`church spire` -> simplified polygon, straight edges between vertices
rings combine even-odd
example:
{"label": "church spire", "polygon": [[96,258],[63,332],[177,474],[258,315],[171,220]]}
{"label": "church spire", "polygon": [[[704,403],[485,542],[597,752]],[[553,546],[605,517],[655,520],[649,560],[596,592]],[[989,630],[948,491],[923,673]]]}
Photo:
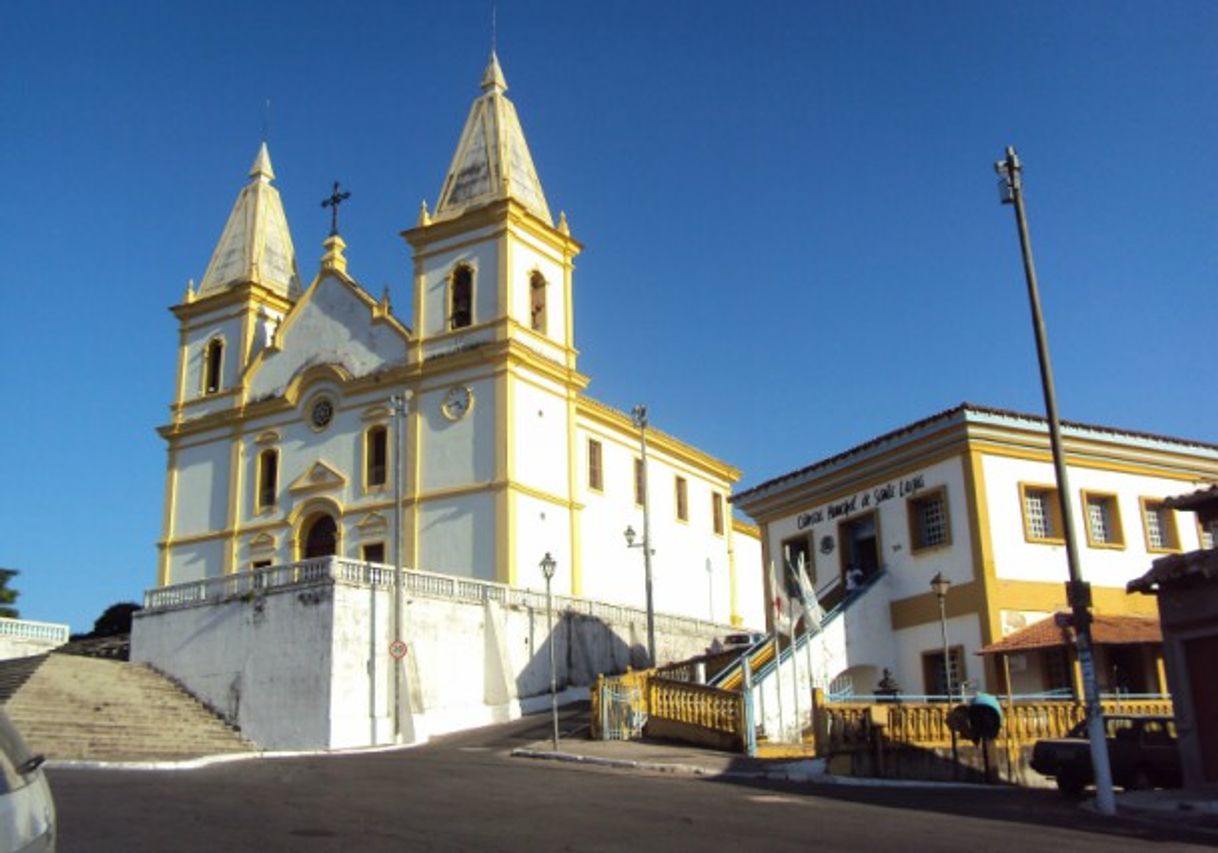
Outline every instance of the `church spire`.
{"label": "church spire", "polygon": [[474,100],[440,193],[432,221],[455,218],[467,210],[510,197],[551,226],[552,218],[514,106],[505,95],[507,84],[496,54],[493,50],[481,82],[482,94]]}
{"label": "church spire", "polygon": [[196,293],[196,298],[203,298],[242,283],[260,284],[283,296],[295,297],[300,288],[293,245],[279,193],[270,183],[275,177],[266,143],[262,142],[249,173],[249,181],[240,191]]}

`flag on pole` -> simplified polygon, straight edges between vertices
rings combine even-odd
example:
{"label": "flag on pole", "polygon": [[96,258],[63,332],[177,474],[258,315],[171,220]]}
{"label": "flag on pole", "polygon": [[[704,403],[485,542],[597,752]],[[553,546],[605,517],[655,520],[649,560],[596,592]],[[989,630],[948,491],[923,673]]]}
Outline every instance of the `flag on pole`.
{"label": "flag on pole", "polygon": [[798,557],[796,568],[802,593],[802,599],[807,623],[810,627],[815,626],[815,630],[819,631],[825,615],[823,609],[820,605],[814,588],[807,571],[805,556],[801,553]]}
{"label": "flag on pole", "polygon": [[776,568],[775,562],[770,560],[770,583],[772,620],[773,628],[776,633],[790,634],[792,625],[786,585]]}

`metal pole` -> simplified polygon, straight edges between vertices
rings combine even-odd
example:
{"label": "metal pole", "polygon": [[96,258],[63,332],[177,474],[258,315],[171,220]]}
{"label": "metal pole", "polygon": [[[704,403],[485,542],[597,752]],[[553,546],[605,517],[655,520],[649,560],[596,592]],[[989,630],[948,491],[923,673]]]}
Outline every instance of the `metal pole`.
{"label": "metal pole", "polygon": [[553,634],[553,627],[551,593],[551,575],[546,573],[547,626],[547,631],[549,650],[550,682],[550,691],[551,705],[553,750],[558,751],[559,738],[557,704],[556,687],[555,642]]}
{"label": "metal pole", "polygon": [[651,558],[652,551],[651,546],[649,517],[649,502],[650,492],[648,478],[646,430],[648,425],[646,405],[639,404],[633,408],[633,421],[640,431],[641,458],[643,481],[643,537],[642,541],[644,558],[647,626],[647,640],[650,665],[653,667],[657,665],[655,640],[652,569]]}
{"label": "metal pole", "polygon": [[[401,422],[406,408],[406,399],[404,395],[394,395],[389,399],[394,420],[394,567],[395,565],[392,608],[393,622],[393,638],[395,642],[402,638],[402,579],[403,567],[401,526],[401,503],[403,468],[402,457]],[[401,710],[403,690],[403,659],[392,658],[394,691],[393,696],[393,731],[395,744],[401,741]]]}
{"label": "metal pole", "polygon": [[1097,809],[1104,815],[1115,815],[1116,807],[1093,658],[1091,636],[1090,587],[1081,580],[1071,501],[1046,330],[1042,313],[1022,193],[1021,166],[1014,148],[1007,146],[1005,160],[996,164],[996,170],[1004,178],[1009,198],[1004,195],[1003,202],[1010,201],[1014,206],[1036,342],[1064,533],[1069,577],[1066,585],[1076,637],[1077,653],[1082,671],[1091,755],[1095,780]]}

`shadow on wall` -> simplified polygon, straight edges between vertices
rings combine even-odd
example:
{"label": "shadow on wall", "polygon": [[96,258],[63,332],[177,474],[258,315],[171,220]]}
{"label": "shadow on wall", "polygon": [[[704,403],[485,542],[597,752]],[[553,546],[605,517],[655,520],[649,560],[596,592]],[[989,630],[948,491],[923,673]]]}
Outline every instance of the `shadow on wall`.
{"label": "shadow on wall", "polygon": [[[565,611],[556,611],[553,615],[553,635],[547,635],[547,615],[544,609],[530,609],[527,613],[527,623],[523,646],[532,652],[524,666],[519,668],[516,683],[517,695],[522,698],[547,693],[550,688],[550,653],[553,648],[557,687],[559,691],[572,686],[591,686],[601,674],[619,674],[630,668],[646,668],[648,659],[644,637],[646,628],[633,622],[626,626],[614,626],[596,617]],[[620,635],[624,632],[628,635],[625,639]]]}

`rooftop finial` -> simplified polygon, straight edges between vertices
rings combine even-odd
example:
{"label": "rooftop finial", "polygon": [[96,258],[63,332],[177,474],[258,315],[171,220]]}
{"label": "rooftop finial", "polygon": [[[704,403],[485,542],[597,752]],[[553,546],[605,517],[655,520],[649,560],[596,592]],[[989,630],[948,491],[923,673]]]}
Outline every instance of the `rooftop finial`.
{"label": "rooftop finial", "polygon": [[321,202],[322,208],[330,207],[332,214],[332,223],[330,235],[331,237],[339,235],[338,224],[338,208],[341,203],[350,197],[350,191],[340,192],[340,183],[336,180],[333,184],[333,189],[332,194]]}
{"label": "rooftop finial", "polygon": [[431,224],[431,218],[426,201],[425,199],[421,203],[417,221],[417,225],[424,226]]}
{"label": "rooftop finial", "polygon": [[267,182],[274,179],[275,176],[272,168],[267,145],[265,139],[261,144],[255,160],[249,172],[249,177],[261,179]]}
{"label": "rooftop finial", "polygon": [[484,92],[491,91],[502,93],[507,90],[507,84],[496,54],[494,50],[492,50],[489,61],[481,82],[481,87]]}

